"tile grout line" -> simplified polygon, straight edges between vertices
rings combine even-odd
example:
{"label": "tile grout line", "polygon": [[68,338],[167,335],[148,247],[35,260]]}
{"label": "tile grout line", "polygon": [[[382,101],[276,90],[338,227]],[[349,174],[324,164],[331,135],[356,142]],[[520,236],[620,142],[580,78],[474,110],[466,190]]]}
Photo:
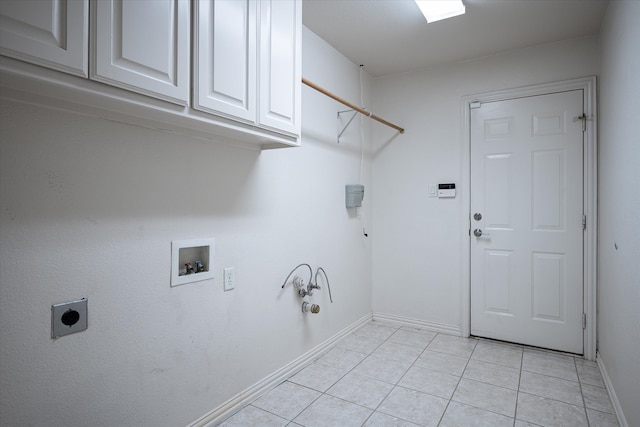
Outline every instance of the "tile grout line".
{"label": "tile grout line", "polygon": [[[371,353],[369,354],[345,373],[345,374],[338,379],[330,386],[324,391],[317,390],[311,387],[301,384],[296,383],[290,380],[295,374],[287,378],[287,379],[277,386],[274,389],[286,382],[290,382],[295,385],[303,387],[316,392],[320,393],[319,395],[301,410],[294,415],[292,419],[287,419],[279,415],[270,412],[265,410],[265,411],[286,420],[289,424],[293,423],[296,418],[306,410],[310,407],[322,397],[326,395],[333,398],[337,398],[337,397],[327,394],[327,391],[341,380],[366,359]],[[352,351],[356,353],[360,353],[352,350],[347,349],[339,347],[339,342],[320,355],[304,368],[303,369],[315,363],[318,363],[325,366],[329,366],[319,362],[317,361],[324,356],[332,350],[336,348],[340,348],[346,351]],[[377,348],[387,340],[385,339],[375,348]],[[370,322],[362,326],[364,327],[372,323]],[[358,331],[354,331],[350,336],[351,336]],[[353,404],[356,404],[353,402],[346,401]],[[253,406],[253,402],[249,405]],[[364,352],[359,354],[365,354]],[[263,410],[262,408],[257,408]],[[374,349],[372,352],[376,350]],[[345,401],[347,400],[341,399]]]}
{"label": "tile grout line", "polygon": [[[412,334],[405,337],[408,342],[414,342],[413,334],[420,334],[422,330],[417,327],[415,332],[409,328],[397,327],[390,325],[375,325],[374,320],[365,325],[371,325],[377,328],[388,328],[386,339],[382,338],[380,334],[360,335],[361,338],[365,338],[371,341],[366,352],[360,349],[341,347],[338,342],[308,365],[317,364],[324,366],[336,368],[336,364],[349,359],[349,357],[335,359],[333,364],[317,362],[333,350],[337,349],[346,356],[351,353],[356,353],[364,357],[351,366],[338,378],[329,385],[325,391],[321,391],[309,386],[290,381],[293,375],[287,378],[274,389],[287,382],[320,394],[293,415],[291,419],[262,408],[255,406],[253,401],[247,405],[272,415],[286,422],[290,426],[297,424],[294,420],[325,396],[334,399],[371,411],[360,426],[364,426],[376,413],[404,421],[414,423],[414,421],[385,412],[379,411],[380,407],[396,389],[404,389],[438,398],[447,401],[436,425],[441,425],[453,399],[474,355],[480,356],[478,345],[485,340],[474,339],[474,344],[466,360],[453,390],[448,398],[418,390],[412,387],[403,386],[399,384],[413,368],[418,367],[417,362],[427,351],[452,356],[453,354],[428,348],[440,336],[448,336],[450,335],[434,331],[423,330],[433,336],[418,346],[407,343],[399,339],[395,341],[393,337],[401,330]],[[329,394],[330,390],[346,377],[352,373],[367,360],[374,358],[400,364],[404,362],[373,354],[384,344],[399,345],[421,350],[415,359],[404,368],[398,379],[393,383],[381,380],[374,375],[357,374],[391,386],[388,392],[384,394],[375,408],[368,407],[350,400]],[[544,395],[534,394],[522,391],[522,379],[525,372],[530,373],[525,368],[524,361],[527,348],[520,346],[516,346],[521,350],[516,391],[516,399],[512,426],[517,425],[520,406],[520,396],[526,394],[534,397],[579,407],[578,405]],[[591,426],[587,410],[587,406],[582,381],[578,372],[578,358],[574,355],[565,363],[567,368],[572,367],[576,373],[577,381],[581,395],[583,414],[586,420],[586,425]],[[495,360],[477,360],[491,365],[505,367],[509,365],[498,362],[500,353],[498,353]],[[531,373],[560,381],[575,382],[564,378],[531,371]],[[425,365],[418,368],[434,372],[452,374],[447,371],[434,370]],[[467,405],[481,410],[504,416],[504,414],[472,405]],[[478,380],[475,381],[506,389],[510,388]],[[353,331],[352,336],[359,331]],[[607,414],[607,411],[598,411]],[[409,355],[415,353],[409,351]],[[555,354],[551,352],[544,352],[550,354]]]}
{"label": "tile grout line", "polygon": [[[396,333],[394,332],[386,338],[369,353],[367,355],[359,364],[355,366],[352,370],[362,363],[368,358],[383,344],[392,336],[392,335]],[[372,410],[371,414],[365,419],[361,426],[364,426],[371,417],[376,411],[377,409],[384,400],[393,389],[396,386],[394,385],[389,392],[381,401],[376,408]],[[396,332],[398,330],[400,329],[396,329]]]}
{"label": "tile grout line", "polygon": [[[487,385],[498,388],[516,392],[516,405],[517,403],[517,396],[518,390],[507,387],[482,380],[464,377],[464,373],[474,354],[478,344],[482,342],[492,342],[485,339],[476,339],[476,345],[474,349],[468,359],[467,364],[464,369],[459,382],[463,379],[466,379],[467,381],[479,383]],[[515,425],[515,416],[509,416],[495,410],[473,405],[473,404],[454,401],[457,403],[487,412],[513,419]],[[503,368],[507,368],[516,369],[511,367],[504,364],[498,363],[494,361],[488,361],[480,359],[475,359],[476,362],[480,362]]]}
{"label": "tile grout line", "polygon": [[[391,336],[401,329],[401,327],[395,328],[381,325],[377,325],[377,327],[383,327],[391,329],[395,331],[384,339],[374,348],[368,353],[366,353],[366,357],[359,362],[355,365],[344,375],[331,386],[327,390],[327,391],[335,385],[341,380],[354,370],[368,358],[381,346],[388,341]],[[362,427],[366,423],[377,410],[377,409],[384,400],[395,387],[395,383],[392,388],[386,396],[381,401],[376,408],[372,410],[372,409],[344,399],[335,396],[329,395],[328,396],[339,399],[352,404],[357,405],[372,411],[369,415],[363,422],[361,425]],[[363,335],[367,338],[376,339],[380,338],[369,336]],[[364,325],[362,329],[368,325],[371,325],[374,321],[372,321]],[[321,396],[327,394],[325,390]],[[356,331],[352,335],[358,332]],[[338,345],[336,343],[336,348]]]}
{"label": "tile grout line", "polygon": [[[430,343],[441,333],[435,331],[435,335],[428,341],[424,347],[421,352],[411,364],[405,371],[401,377],[394,383],[389,385],[392,385],[392,387],[387,394],[383,397],[378,405],[372,411],[372,412],[363,423],[363,425],[377,412],[386,415],[388,415],[394,418],[413,423],[413,421],[402,418],[395,415],[391,415],[384,412],[377,411],[380,406],[397,387],[406,388],[398,385],[398,384],[407,373],[415,364],[419,358],[427,349]],[[406,345],[410,347],[415,347],[408,344],[398,343],[399,342],[389,341],[389,340],[394,334],[401,330],[404,330],[400,327],[395,329],[395,331],[385,339],[373,350],[367,356],[367,357],[371,356],[378,357],[381,359],[400,363],[400,362],[373,355],[373,352],[385,343],[388,342],[394,344],[401,344]],[[416,391],[420,392],[418,390],[414,390],[410,388],[407,388],[409,390]],[[358,365],[364,361],[363,359]],[[407,332],[412,332],[411,330]],[[431,330],[427,332],[432,332]],[[366,409],[371,409],[370,407]],[[352,403],[356,404],[353,402],[349,402]]]}
{"label": "tile grout line", "polygon": [[439,420],[437,425],[439,426],[442,422],[446,412],[461,381],[470,361],[471,361],[471,358],[477,347],[478,342],[477,339],[473,349],[470,353],[464,368],[461,373],[455,387],[454,388],[452,393]]}
{"label": "tile grout line", "polygon": [[518,379],[517,389],[516,394],[516,405],[514,413],[514,421],[513,425],[515,426],[517,422],[518,418],[518,406],[520,394],[520,390],[522,375],[524,364],[524,349],[522,349]]}
{"label": "tile grout line", "polygon": [[587,422],[587,427],[591,426],[590,425],[590,422],[587,410],[587,407],[581,380],[580,381],[580,376],[578,370],[577,363],[575,358],[575,356],[573,360],[574,362],[574,366],[576,371],[576,375],[578,379],[578,382],[582,400],[585,418]]}
{"label": "tile grout line", "polygon": [[[365,361],[368,357],[372,355],[374,351],[384,344],[391,336],[397,332],[401,328],[389,328],[392,329],[396,329],[393,333],[386,338],[369,353],[359,362],[355,365],[343,376],[327,389],[327,391],[329,390],[341,380],[354,370],[354,369]],[[354,402],[347,401],[346,399],[340,399],[342,400],[355,405],[361,406],[367,409],[372,409],[367,407],[360,405]],[[375,408],[364,421],[362,424],[363,426],[371,416],[375,413]],[[374,321],[373,320],[363,326],[363,329],[367,325],[371,325]],[[380,325],[377,327],[388,327],[384,326]],[[334,396],[328,395],[335,398],[338,398]],[[323,394],[324,395],[326,394],[326,390]],[[371,338],[376,338],[374,337],[368,337]]]}
{"label": "tile grout line", "polygon": [[[376,407],[369,416],[362,424],[363,427],[371,417],[371,416],[377,412],[380,406],[389,396],[398,385],[398,383],[411,368],[415,364],[415,360],[410,367],[408,367],[403,374],[393,385],[393,386]],[[376,349],[383,345],[386,342],[398,331],[402,328],[398,328],[395,332],[387,337],[380,345],[376,347]],[[436,334],[429,342],[425,347],[425,350],[428,345],[438,334]],[[403,419],[396,416],[392,417],[399,419]],[[370,357],[375,349],[369,354]],[[383,412],[379,412],[383,414],[390,415]],[[408,422],[413,422],[408,420],[404,420]],[[423,350],[421,354],[425,351]],[[383,358],[381,359],[388,360]]]}
{"label": "tile grout line", "polygon": [[[408,367],[402,376],[396,383],[392,389],[389,393],[389,394],[397,387],[402,387],[397,384],[404,378],[404,377],[415,365],[417,361],[424,353],[427,349],[430,344],[440,335],[442,335],[440,333],[436,333],[429,341],[425,346],[424,348],[416,358],[412,364]],[[448,405],[448,403],[447,403],[440,419],[444,416],[444,412],[445,412]],[[410,390],[414,390],[406,387],[405,387],[403,387]],[[407,420],[405,421],[412,422],[414,421]],[[383,398],[383,400],[380,404],[385,400]],[[415,391],[419,392],[420,391],[416,390]],[[394,416],[396,418],[400,418],[395,416]]]}
{"label": "tile grout line", "polygon": [[[521,373],[526,372],[530,374],[538,375],[558,380],[565,381],[573,383],[578,384],[580,391],[580,395],[582,402],[582,406],[556,398],[546,395],[542,396],[531,392],[522,391],[518,387],[518,394],[521,393],[551,401],[573,406],[584,409],[586,420],[587,418],[587,424],[589,427],[590,423],[588,418],[586,401],[585,400],[581,381],[578,373],[576,360],[576,356],[571,356],[573,368],[576,370],[576,376],[578,379],[578,381],[574,381],[564,378],[556,376],[551,375],[547,375],[542,373],[521,369]],[[546,352],[550,354],[554,354],[551,350]]]}

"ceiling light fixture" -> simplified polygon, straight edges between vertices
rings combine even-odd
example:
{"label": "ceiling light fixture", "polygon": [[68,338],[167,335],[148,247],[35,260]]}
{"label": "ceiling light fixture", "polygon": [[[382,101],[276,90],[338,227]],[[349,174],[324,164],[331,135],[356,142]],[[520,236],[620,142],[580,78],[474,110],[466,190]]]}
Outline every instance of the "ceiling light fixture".
{"label": "ceiling light fixture", "polygon": [[425,17],[428,23],[461,15],[465,13],[465,7],[461,0],[415,0],[416,3]]}

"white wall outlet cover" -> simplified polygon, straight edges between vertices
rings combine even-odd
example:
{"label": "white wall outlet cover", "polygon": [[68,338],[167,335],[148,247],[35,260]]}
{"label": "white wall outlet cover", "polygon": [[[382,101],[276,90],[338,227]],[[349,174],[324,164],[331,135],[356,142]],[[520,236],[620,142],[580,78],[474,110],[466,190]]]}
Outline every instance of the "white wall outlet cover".
{"label": "white wall outlet cover", "polygon": [[51,338],[57,338],[86,330],[88,326],[88,320],[87,299],[83,299],[74,301],[51,305]]}
{"label": "white wall outlet cover", "polygon": [[226,267],[223,271],[224,292],[225,291],[229,291],[234,289],[235,287],[235,271],[234,267]]}
{"label": "white wall outlet cover", "polygon": [[211,238],[171,241],[171,248],[172,253],[171,262],[171,287],[185,284],[214,278],[215,274],[214,258],[215,252],[215,239]]}

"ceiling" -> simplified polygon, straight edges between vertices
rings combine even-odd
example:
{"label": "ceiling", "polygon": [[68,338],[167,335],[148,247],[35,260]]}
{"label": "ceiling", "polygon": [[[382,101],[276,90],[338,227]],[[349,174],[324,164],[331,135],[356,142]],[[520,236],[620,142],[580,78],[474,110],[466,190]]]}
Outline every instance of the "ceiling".
{"label": "ceiling", "polygon": [[413,0],[303,0],[303,24],[356,64],[361,64],[371,76],[381,76],[431,67],[440,64],[460,61],[540,44],[571,38],[597,34],[606,10],[608,0],[463,0],[466,7],[466,15],[428,24]]}

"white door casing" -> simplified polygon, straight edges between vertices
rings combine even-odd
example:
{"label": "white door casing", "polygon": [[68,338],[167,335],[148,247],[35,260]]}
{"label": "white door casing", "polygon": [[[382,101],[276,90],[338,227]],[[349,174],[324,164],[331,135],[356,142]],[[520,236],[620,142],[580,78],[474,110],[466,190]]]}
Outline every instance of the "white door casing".
{"label": "white door casing", "polygon": [[468,218],[465,214],[461,224],[465,231],[461,239],[462,250],[469,253],[469,257],[462,257],[462,271],[463,279],[461,291],[461,314],[462,336],[469,336],[471,332],[471,251],[472,239],[476,239],[471,233],[474,228],[472,224],[471,197],[471,183],[470,172],[471,150],[470,107],[474,104],[576,90],[583,90],[583,110],[586,118],[584,122],[583,183],[583,211],[586,215],[582,256],[582,267],[584,288],[583,297],[583,308],[586,320],[583,331],[584,357],[588,360],[595,360],[596,354],[596,279],[597,211],[596,207],[597,185],[597,121],[596,98],[596,77],[586,77],[569,80],[464,96],[461,101],[461,132],[462,176],[459,192],[464,211],[469,213]]}
{"label": "white door casing", "polygon": [[471,209],[472,213],[471,266],[471,334],[581,354],[583,350],[582,322],[583,304],[582,253],[583,178],[582,167],[583,124],[580,118],[583,113],[583,90],[565,92],[484,103],[471,110]]}

